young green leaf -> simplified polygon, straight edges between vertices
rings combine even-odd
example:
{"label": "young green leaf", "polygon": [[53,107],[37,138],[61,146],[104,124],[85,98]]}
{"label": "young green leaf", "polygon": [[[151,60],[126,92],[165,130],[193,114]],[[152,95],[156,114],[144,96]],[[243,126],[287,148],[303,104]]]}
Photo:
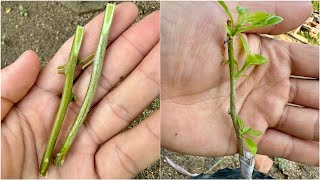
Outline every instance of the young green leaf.
{"label": "young green leaf", "polygon": [[[236,27],[238,27],[236,30],[237,33],[253,29],[258,28],[274,25],[279,23],[283,21],[283,18],[279,16],[271,15],[267,13],[263,12],[256,12],[252,13],[244,14],[239,20],[239,26]],[[242,27],[243,25],[245,27]],[[245,25],[248,24],[247,26]],[[239,27],[240,25],[241,27]]]}
{"label": "young green leaf", "polygon": [[238,19],[237,24],[235,30],[236,34],[238,31],[238,29],[246,23],[246,16],[248,13],[248,9],[244,7],[240,6],[237,6],[236,8],[238,15]]}
{"label": "young green leaf", "polygon": [[245,143],[248,148],[253,155],[256,155],[257,150],[257,146],[255,142],[251,139],[250,138],[246,138],[245,141]]}
{"label": "young green leaf", "polygon": [[246,134],[251,136],[256,137],[260,136],[262,133],[261,131],[252,129],[250,127],[250,130],[246,132]]}
{"label": "young green leaf", "polygon": [[246,133],[252,129],[248,126],[245,126],[242,131],[242,135],[248,134]]}
{"label": "young green leaf", "polygon": [[247,24],[248,23],[252,25],[255,25],[262,24],[268,17],[273,16],[265,12],[259,12],[259,11],[257,12],[249,13],[245,15],[244,20]]}
{"label": "young green leaf", "polygon": [[269,61],[263,56],[258,54],[247,54],[246,61],[242,68],[236,73],[235,78],[237,79],[242,76],[244,75],[242,73],[251,65],[259,65],[264,64]]}
{"label": "young green leaf", "polygon": [[228,15],[230,19],[232,27],[234,24],[234,23],[232,15],[229,10],[227,6],[224,1],[218,1],[219,4],[223,7],[225,11]]}
{"label": "young green leaf", "polygon": [[273,15],[274,16],[269,17],[265,20],[265,24],[268,26],[277,24],[283,21],[283,18],[282,17]]}
{"label": "young green leaf", "polygon": [[248,9],[246,7],[240,6],[238,5],[236,8],[236,10],[239,15],[240,16],[241,16],[248,12]]}
{"label": "young green leaf", "polygon": [[248,65],[259,65],[264,64],[269,61],[263,56],[259,54],[248,54],[246,60],[246,65],[248,62]]}
{"label": "young green leaf", "polygon": [[240,33],[239,32],[239,36],[243,46],[247,55],[249,55],[251,52],[250,48],[246,40],[242,34]]}

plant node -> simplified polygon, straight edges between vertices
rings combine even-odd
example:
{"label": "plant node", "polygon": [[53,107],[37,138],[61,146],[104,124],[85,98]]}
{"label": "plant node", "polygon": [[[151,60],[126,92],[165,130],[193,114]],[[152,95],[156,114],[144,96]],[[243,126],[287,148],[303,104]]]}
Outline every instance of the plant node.
{"label": "plant node", "polygon": [[57,70],[58,68],[58,73],[61,74],[65,74],[65,69],[66,65],[61,65],[63,66],[58,66],[58,67]]}
{"label": "plant node", "polygon": [[65,155],[64,155],[60,153],[58,153],[54,161],[54,165],[59,166],[63,165],[64,163]]}
{"label": "plant node", "polygon": [[73,93],[72,92],[71,98],[71,102],[76,102],[78,100],[77,96]]}

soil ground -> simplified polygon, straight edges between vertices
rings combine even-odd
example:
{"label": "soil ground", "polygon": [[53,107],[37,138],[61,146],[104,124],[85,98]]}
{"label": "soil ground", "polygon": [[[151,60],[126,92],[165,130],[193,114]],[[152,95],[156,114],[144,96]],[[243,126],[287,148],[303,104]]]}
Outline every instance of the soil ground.
{"label": "soil ground", "polygon": [[[103,11],[101,10],[79,15],[70,10],[58,2],[1,2],[1,37],[6,36],[6,42],[1,47],[1,68],[5,67],[13,62],[25,51],[30,49],[35,51],[40,57],[42,68],[48,62],[67,39],[73,35],[76,25],[84,25],[97,15]],[[134,2],[138,6],[140,12],[137,21],[153,11],[160,9],[160,2],[154,2]],[[28,13],[27,17],[20,15],[19,5]],[[5,10],[11,7],[11,11],[7,14]]]}
{"label": "soil ground", "polygon": [[[36,52],[40,58],[41,62],[41,67],[44,67],[66,40],[73,35],[76,25],[84,25],[97,15],[102,12],[102,10],[86,13],[79,15],[70,10],[58,2],[51,2],[1,2],[1,35],[2,39],[1,54],[1,69],[12,63],[25,51],[30,49]],[[138,21],[148,14],[156,10],[160,10],[160,2],[150,1],[152,2],[135,2],[139,9],[139,16],[136,21]],[[136,178],[150,179],[159,178],[160,161],[158,161],[145,170],[139,174]],[[133,127],[154,111],[158,109],[160,105],[158,97],[132,124],[129,128]],[[20,14],[21,12],[27,12],[27,17]],[[19,9],[19,5],[23,7],[23,10]],[[8,8],[12,9],[8,12]]]}

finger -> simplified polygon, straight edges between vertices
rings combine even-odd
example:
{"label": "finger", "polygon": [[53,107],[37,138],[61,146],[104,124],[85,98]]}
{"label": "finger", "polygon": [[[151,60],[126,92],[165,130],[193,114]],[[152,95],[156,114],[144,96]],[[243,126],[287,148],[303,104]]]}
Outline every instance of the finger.
{"label": "finger", "polygon": [[[313,78],[319,78],[319,51],[318,46],[314,46],[302,44],[294,43],[290,43],[264,37],[261,37],[261,47],[262,51],[267,51],[270,57],[273,57],[274,62],[278,61],[282,63],[277,65],[275,68],[282,66],[282,71],[284,71],[283,67],[284,68],[289,67],[288,73],[295,76],[301,76]],[[252,40],[254,36],[253,36],[249,36]]]}
{"label": "finger", "polygon": [[97,144],[101,144],[118,133],[126,127],[159,95],[160,67],[160,45],[158,43],[142,62],[119,86],[106,96],[97,104],[92,112],[90,112],[88,119],[86,122],[86,126]]}
{"label": "finger", "polygon": [[258,153],[267,155],[273,157],[281,157],[290,160],[307,164],[319,166],[319,142],[303,140],[301,139],[284,133],[273,129],[268,129],[260,141],[258,145]]}
{"label": "finger", "polygon": [[283,132],[303,139],[308,140],[319,141],[319,111],[314,109],[298,107],[291,106],[287,105],[284,109],[282,116],[279,121],[275,127],[277,129]]}
{"label": "finger", "polygon": [[[63,65],[67,62],[73,39],[72,36],[58,51],[47,65],[41,73],[37,82],[38,87],[46,91],[56,95],[59,95],[62,91],[64,83],[64,76],[57,73],[57,66]],[[113,41],[124,31],[133,23],[138,14],[137,7],[132,3],[120,3],[116,8],[112,25],[110,32],[108,45]],[[88,23],[85,27],[84,39],[83,40],[80,52],[79,57],[85,57],[94,52],[97,47],[98,42],[103,19],[103,13],[102,13],[96,17]],[[79,67],[75,73],[75,79],[81,72]]]}
{"label": "finger", "polygon": [[319,109],[319,80],[302,79],[290,78],[290,82],[291,86],[290,85],[289,102],[291,103],[299,105],[316,109]]}
{"label": "finger", "polygon": [[230,4],[231,6],[229,8],[233,13],[233,17],[238,17],[235,9],[237,4],[248,8],[249,12],[264,11],[270,14],[281,16],[284,20],[280,23],[276,25],[252,30],[248,31],[249,32],[267,34],[282,34],[290,31],[297,28],[305,22],[312,12],[312,8],[311,3],[306,1],[302,2],[269,1],[259,2],[260,3],[254,2],[250,2],[242,1],[244,2],[239,1],[238,3]]}
{"label": "finger", "polygon": [[131,178],[135,177],[138,173],[146,168],[158,159],[160,155],[160,113],[158,110],[145,120],[144,120],[136,127],[118,135],[107,142],[99,149],[95,157],[97,168],[97,173],[100,178],[105,178],[109,179],[114,178]]}
{"label": "finger", "polygon": [[310,77],[319,78],[319,47],[317,46],[308,45],[295,43],[287,43],[289,44],[288,48],[291,59],[291,72],[292,75]]}
{"label": "finger", "polygon": [[[130,28],[118,37],[115,41],[107,50],[106,54],[105,61],[97,90],[92,105],[93,106],[113,87],[124,77],[132,71],[150,51],[159,40],[160,33],[159,20],[159,13],[158,11],[149,15]],[[85,70],[75,83],[73,90],[78,98],[77,105],[80,107],[85,96],[90,79],[92,70],[92,65]]]}
{"label": "finger", "polygon": [[24,97],[35,82],[40,70],[40,66],[38,57],[36,53],[30,50],[23,53],[13,64],[8,66],[2,70],[1,83],[1,120],[4,118],[14,104]]}

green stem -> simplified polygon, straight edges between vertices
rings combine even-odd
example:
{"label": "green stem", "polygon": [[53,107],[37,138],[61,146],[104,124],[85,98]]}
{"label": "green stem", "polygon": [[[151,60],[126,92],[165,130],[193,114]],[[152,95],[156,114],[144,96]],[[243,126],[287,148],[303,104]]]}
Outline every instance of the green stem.
{"label": "green stem", "polygon": [[235,76],[236,80],[240,77],[241,77],[244,71],[248,66],[246,65],[244,65],[236,74]]}
{"label": "green stem", "polygon": [[59,73],[61,73],[65,74],[65,80],[63,92],[60,104],[58,110],[49,139],[48,143],[45,150],[41,163],[40,168],[40,174],[41,176],[45,176],[47,172],[50,161],[52,154],[58,135],[60,131],[63,120],[67,110],[68,105],[72,99],[73,95],[72,94],[72,89],[75,69],[77,62],[78,56],[80,49],[84,33],[84,28],[80,26],[77,26],[71,50],[67,64],[64,66],[59,66],[58,69]]}
{"label": "green stem", "polygon": [[78,60],[78,64],[81,64],[89,60],[93,59],[94,55],[95,57],[95,52],[93,52],[93,53],[84,58]]}
{"label": "green stem", "polygon": [[84,65],[82,67],[83,70],[87,67],[93,63],[93,59],[92,59],[89,61]]}
{"label": "green stem", "polygon": [[100,38],[96,54],[94,57],[93,66],[93,73],[91,74],[91,78],[89,84],[83,103],[77,116],[63,144],[54,161],[54,165],[62,165],[66,156],[77,133],[85,119],[90,109],[95,92],[98,85],[99,79],[101,72],[105,54],[107,44],[112,21],[115,8],[115,4],[110,4],[108,3],[106,7],[103,24],[101,31]]}
{"label": "green stem", "polygon": [[[230,114],[234,127],[237,137],[239,145],[239,154],[242,155],[243,155],[243,142],[240,134],[240,130],[239,125],[237,121],[236,102],[236,82],[235,67],[236,67],[234,55],[233,41],[233,37],[228,34],[228,40],[229,38],[228,45],[228,55],[229,61],[230,81]],[[230,23],[230,21],[228,21],[228,26]]]}

